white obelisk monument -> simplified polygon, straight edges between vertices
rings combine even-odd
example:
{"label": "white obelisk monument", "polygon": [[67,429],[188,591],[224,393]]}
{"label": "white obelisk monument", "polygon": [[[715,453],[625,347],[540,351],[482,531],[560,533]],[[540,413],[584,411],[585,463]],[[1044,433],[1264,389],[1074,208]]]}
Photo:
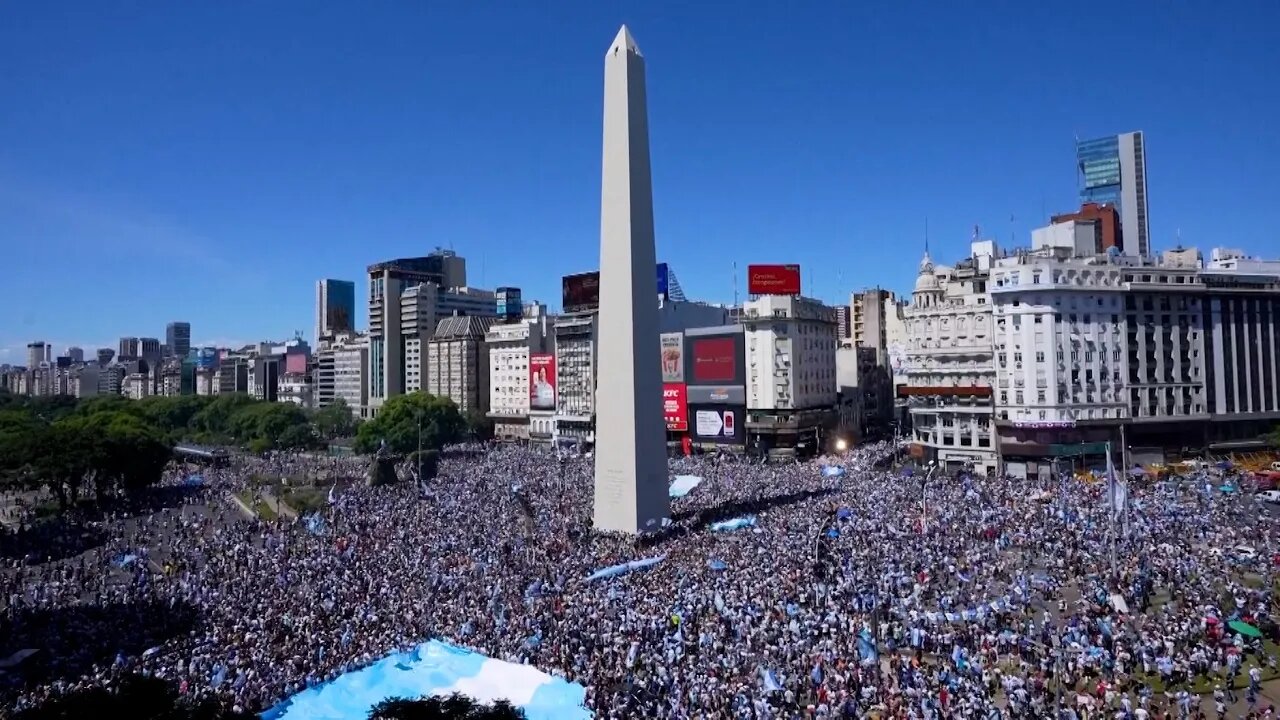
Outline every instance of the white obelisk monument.
{"label": "white obelisk monument", "polygon": [[658,529],[669,514],[668,478],[662,400],[656,276],[656,259],[646,101],[644,60],[628,29],[623,25],[605,57],[601,218],[594,505],[594,525],[597,530],[636,533]]}

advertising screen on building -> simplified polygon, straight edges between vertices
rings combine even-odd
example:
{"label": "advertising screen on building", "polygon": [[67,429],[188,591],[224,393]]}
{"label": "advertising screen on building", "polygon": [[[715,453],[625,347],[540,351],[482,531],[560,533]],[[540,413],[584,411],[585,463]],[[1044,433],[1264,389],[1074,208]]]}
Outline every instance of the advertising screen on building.
{"label": "advertising screen on building", "polygon": [[752,295],[799,295],[801,291],[801,285],[800,266],[795,264],[785,265],[748,265],[748,293]]}
{"label": "advertising screen on building", "polygon": [[657,294],[664,300],[668,298],[670,289],[669,270],[667,263],[659,263],[657,266]]}
{"label": "advertising screen on building", "polygon": [[717,337],[694,337],[690,339],[691,369],[688,380],[692,384],[703,384],[733,383],[737,376],[738,368],[741,362],[738,352],[738,345],[733,336],[721,336]]}
{"label": "advertising screen on building", "polygon": [[688,430],[688,416],[686,396],[686,386],[681,383],[663,383],[663,413],[667,431],[683,432]]}
{"label": "advertising screen on building", "polygon": [[530,382],[529,386],[530,408],[534,410],[554,410],[556,405],[556,371],[555,358],[554,354],[536,353],[530,355],[529,368],[529,374]]}
{"label": "advertising screen on building", "polygon": [[718,404],[714,405],[688,405],[687,416],[690,422],[690,433],[695,442],[735,445],[745,445],[745,432],[743,424],[745,417],[745,406]]}
{"label": "advertising screen on building", "polygon": [[600,292],[600,275],[598,271],[562,276],[562,307],[565,312],[580,312],[597,308],[599,304]]}
{"label": "advertising screen on building", "polygon": [[684,383],[684,334],[679,332],[671,333],[661,333],[660,339],[662,378],[664,383]]}

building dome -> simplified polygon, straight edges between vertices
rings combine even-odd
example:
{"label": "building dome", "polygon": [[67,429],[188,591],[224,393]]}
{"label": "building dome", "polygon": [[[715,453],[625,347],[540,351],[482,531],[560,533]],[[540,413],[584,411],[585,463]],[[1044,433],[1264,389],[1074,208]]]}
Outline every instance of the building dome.
{"label": "building dome", "polygon": [[934,272],[934,266],[927,251],[926,251],[921,261],[919,268],[919,274],[915,284],[914,292],[927,292],[938,291],[940,287],[938,280]]}

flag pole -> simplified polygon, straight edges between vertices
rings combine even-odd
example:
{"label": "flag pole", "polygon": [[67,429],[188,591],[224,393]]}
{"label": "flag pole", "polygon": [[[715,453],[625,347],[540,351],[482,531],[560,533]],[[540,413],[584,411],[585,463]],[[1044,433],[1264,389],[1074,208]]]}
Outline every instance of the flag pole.
{"label": "flag pole", "polygon": [[1117,496],[1118,484],[1112,457],[1112,446],[1110,440],[1106,443],[1108,478],[1109,504],[1110,510],[1108,518],[1108,527],[1111,573],[1112,581],[1118,589],[1119,579],[1117,568],[1116,539],[1115,517],[1118,509],[1119,500]]}

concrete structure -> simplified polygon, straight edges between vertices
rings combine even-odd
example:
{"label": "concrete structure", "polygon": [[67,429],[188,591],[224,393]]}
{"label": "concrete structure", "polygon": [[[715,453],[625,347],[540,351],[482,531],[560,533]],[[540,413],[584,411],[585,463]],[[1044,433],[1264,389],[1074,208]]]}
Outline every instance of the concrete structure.
{"label": "concrete structure", "polygon": [[99,348],[96,352],[96,357],[97,363],[101,366],[105,366],[111,363],[115,356],[116,351],[110,348]]}
{"label": "concrete structure", "polygon": [[315,341],[318,345],[322,338],[328,338],[338,334],[348,334],[354,332],[355,314],[355,282],[332,279],[323,279],[316,282],[316,314]]}
{"label": "concrete structure", "polygon": [[422,371],[423,343],[429,340],[440,319],[454,315],[493,317],[496,313],[497,300],[493,292],[467,287],[465,261],[451,251],[438,250],[427,257],[394,260],[370,266],[369,331],[368,414],[373,416],[388,397],[426,387],[428,380]]}
{"label": "concrete structure", "polygon": [[594,494],[594,529],[635,534],[658,529],[669,514],[668,483],[659,358],[659,328],[654,293],[655,248],[644,67],[644,58],[624,25],[606,53],[605,64],[600,259],[600,380],[598,394]]}
{"label": "concrete structure", "polygon": [[1125,255],[1146,257],[1151,254],[1148,228],[1145,147],[1142,131],[1077,142],[1077,163],[1081,187],[1081,203],[1108,204],[1119,210],[1121,232],[1120,244]]}
{"label": "concrete structure", "polygon": [[125,376],[122,386],[122,394],[132,399],[141,399],[151,395],[151,381],[146,373],[138,372],[134,372]]}
{"label": "concrete structure", "polygon": [[315,378],[315,401],[317,407],[325,407],[338,400],[344,401],[356,418],[367,417],[367,397],[368,335],[336,334],[317,352]]}
{"label": "concrete structure", "polygon": [[167,355],[178,358],[185,358],[190,354],[191,344],[191,327],[189,322],[171,322],[166,325],[165,345],[167,349]]}
{"label": "concrete structure", "polygon": [[1256,275],[1280,276],[1280,260],[1266,260],[1247,256],[1242,250],[1223,248],[1214,248],[1211,252],[1210,260],[1204,268],[1209,271],[1220,271]]}
{"label": "concrete structure", "polygon": [[38,368],[42,363],[46,361],[47,344],[43,341],[36,341],[27,344],[27,369],[33,369]]}
{"label": "concrete structure", "polygon": [[[489,363],[489,417],[493,420],[495,438],[501,441],[531,441],[530,404],[530,354],[550,353],[554,327],[543,305],[532,304],[526,307],[522,318],[517,321],[491,325],[485,336]],[[538,439],[549,440],[554,426],[550,419],[555,414],[554,410],[540,414],[549,421],[540,430]]]}
{"label": "concrete structure", "polygon": [[118,395],[122,393],[126,369],[124,365],[117,363],[101,366],[97,380],[97,394]]}
{"label": "concrete structure", "polygon": [[898,388],[899,395],[906,399],[912,427],[912,455],[920,461],[935,460],[951,471],[972,464],[977,471],[995,474],[998,464],[996,436],[992,426],[992,386],[995,380],[991,308],[988,280],[997,250],[993,241],[976,241],[971,244],[971,255],[953,267],[935,266],[926,250],[906,316],[909,335],[906,385]]}
{"label": "concrete structure", "polygon": [[774,454],[814,453],[823,450],[823,427],[829,424],[836,407],[838,390],[836,369],[837,331],[835,311],[817,300],[795,296],[763,295],[744,303],[742,321],[745,332],[746,397],[748,445],[759,451]]}
{"label": "concrete structure", "polygon": [[85,362],[85,354],[83,349],[75,346],[67,347],[66,355],[73,364],[81,364]]}
{"label": "concrete structure", "polygon": [[81,365],[71,370],[68,394],[78,398],[92,397],[98,394],[100,369],[96,364]]}
{"label": "concrete structure", "polygon": [[[552,434],[558,437],[570,438],[589,443],[595,443],[597,340],[598,317],[594,312],[557,316],[553,330],[556,373],[556,404]],[[541,425],[546,413],[531,410],[531,425]],[[531,428],[531,435],[540,435]]]}
{"label": "concrete structure", "polygon": [[139,359],[140,357],[139,339],[135,337],[122,337],[119,341],[118,350],[116,354],[116,361],[124,363]]}
{"label": "concrete structure", "polygon": [[494,319],[490,317],[460,316],[442,318],[427,346],[426,373],[428,380],[425,390],[431,394],[451,398],[463,414],[474,412],[487,412],[489,399],[489,367],[488,348],[484,341],[486,333]]}
{"label": "concrete structure", "polygon": [[1209,448],[1229,449],[1233,444],[1256,439],[1275,427],[1280,417],[1280,276],[1268,273],[1232,272],[1215,269],[1203,272],[1200,277],[1205,293],[1201,303],[1205,356],[1205,407],[1211,413],[1206,444]]}
{"label": "concrete structure", "polygon": [[1090,238],[1088,242],[1091,248],[1086,254],[1103,254],[1114,248],[1121,250],[1121,232],[1120,215],[1115,206],[1110,204],[1084,203],[1078,212],[1056,215],[1051,217],[1051,224],[1071,222],[1080,224]]}
{"label": "concrete structure", "polygon": [[852,305],[840,305],[835,307],[837,322],[837,340],[840,346],[852,346]]}

